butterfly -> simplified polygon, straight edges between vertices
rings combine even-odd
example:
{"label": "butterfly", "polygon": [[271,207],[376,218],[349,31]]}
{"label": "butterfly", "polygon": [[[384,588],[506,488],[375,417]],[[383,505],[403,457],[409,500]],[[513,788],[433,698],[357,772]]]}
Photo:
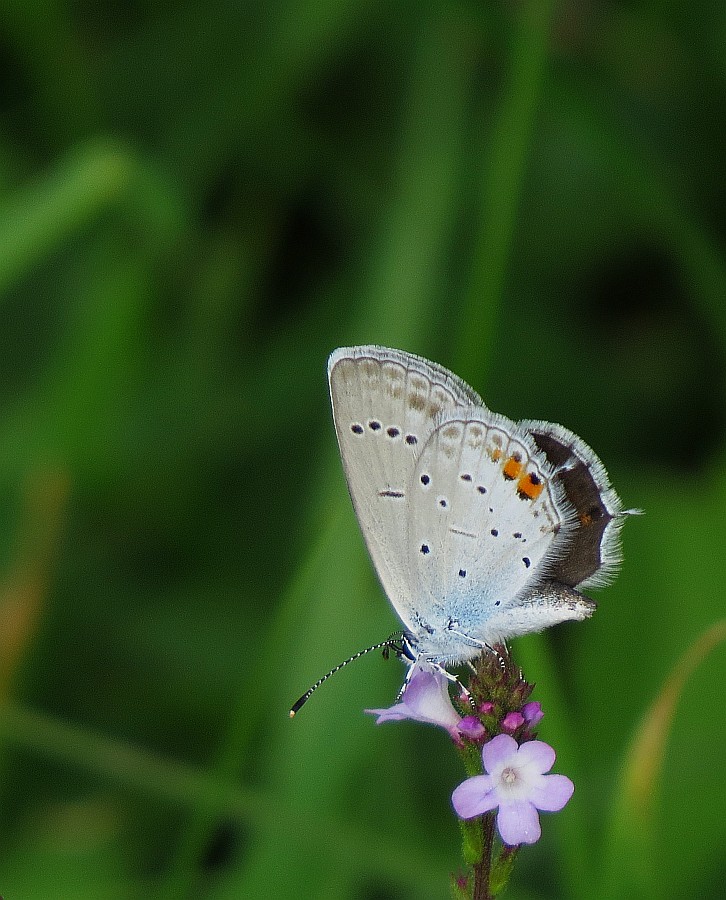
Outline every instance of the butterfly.
{"label": "butterfly", "polygon": [[402,651],[410,662],[426,661],[438,667],[465,662],[509,638],[539,631],[564,621],[587,619],[596,606],[581,590],[610,583],[621,561],[620,529],[627,515],[638,510],[624,510],[599,458],[584,441],[561,425],[534,420],[516,422],[489,410],[475,391],[446,368],[407,352],[372,345],[339,348],[329,356],[328,371],[333,417],[347,483],[361,530],[381,585],[403,625]]}

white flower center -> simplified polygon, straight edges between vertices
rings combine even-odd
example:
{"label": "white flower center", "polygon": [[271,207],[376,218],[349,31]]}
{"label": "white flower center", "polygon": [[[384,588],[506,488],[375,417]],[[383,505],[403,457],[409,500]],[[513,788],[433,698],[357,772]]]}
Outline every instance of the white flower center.
{"label": "white flower center", "polygon": [[525,799],[529,796],[533,783],[533,774],[530,766],[513,763],[509,763],[501,771],[498,778],[498,785],[501,797],[511,801]]}

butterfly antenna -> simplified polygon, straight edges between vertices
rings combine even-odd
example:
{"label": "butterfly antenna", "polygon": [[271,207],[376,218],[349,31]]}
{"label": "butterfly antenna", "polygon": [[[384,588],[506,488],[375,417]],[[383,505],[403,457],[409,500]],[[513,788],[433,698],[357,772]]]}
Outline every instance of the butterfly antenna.
{"label": "butterfly antenna", "polygon": [[373,651],[382,650],[387,659],[388,651],[393,650],[398,657],[406,652],[402,642],[403,633],[396,633],[384,641],[363,649],[334,667],[317,681],[294,703],[289,712],[290,718],[294,718],[297,713],[317,689],[334,674],[361,657]]}

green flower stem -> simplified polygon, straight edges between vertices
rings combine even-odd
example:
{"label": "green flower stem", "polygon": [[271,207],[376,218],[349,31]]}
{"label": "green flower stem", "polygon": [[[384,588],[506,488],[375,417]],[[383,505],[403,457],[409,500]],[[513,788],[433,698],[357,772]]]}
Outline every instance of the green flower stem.
{"label": "green flower stem", "polygon": [[473,900],[490,900],[494,896],[491,892],[491,873],[495,815],[493,811],[485,815],[478,820],[481,833],[482,850],[480,859],[474,866],[474,883]]}
{"label": "green flower stem", "polygon": [[473,893],[465,894],[475,900],[490,900],[494,895],[490,889],[492,870],[492,857],[495,821],[495,813],[491,812],[481,817],[469,820],[460,820],[463,845],[462,853],[465,864],[473,871],[474,882],[473,887]]}
{"label": "green flower stem", "polygon": [[458,892],[454,896],[465,896],[475,900],[487,900],[496,896],[504,889],[511,875],[519,848],[503,844],[496,859],[493,863],[493,850],[495,823],[495,812],[493,811],[484,816],[460,822],[462,831],[464,861],[472,869],[474,878],[473,893],[466,889],[457,888]]}

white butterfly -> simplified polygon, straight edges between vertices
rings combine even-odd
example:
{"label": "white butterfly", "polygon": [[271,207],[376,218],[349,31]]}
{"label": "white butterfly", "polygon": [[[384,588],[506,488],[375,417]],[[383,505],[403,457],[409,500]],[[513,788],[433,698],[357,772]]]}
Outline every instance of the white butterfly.
{"label": "white butterfly", "polygon": [[405,628],[403,646],[409,661],[428,661],[438,667],[469,660],[494,644],[568,620],[583,620],[591,615],[596,605],[576,589],[608,583],[615,574],[621,557],[619,530],[629,510],[625,512],[600,460],[585,442],[562,426],[540,421],[514,422],[487,409],[478,394],[447,369],[412,354],[373,345],[338,349],[331,354],[328,367],[333,416],[346,477],[359,524],[382,586]]}

